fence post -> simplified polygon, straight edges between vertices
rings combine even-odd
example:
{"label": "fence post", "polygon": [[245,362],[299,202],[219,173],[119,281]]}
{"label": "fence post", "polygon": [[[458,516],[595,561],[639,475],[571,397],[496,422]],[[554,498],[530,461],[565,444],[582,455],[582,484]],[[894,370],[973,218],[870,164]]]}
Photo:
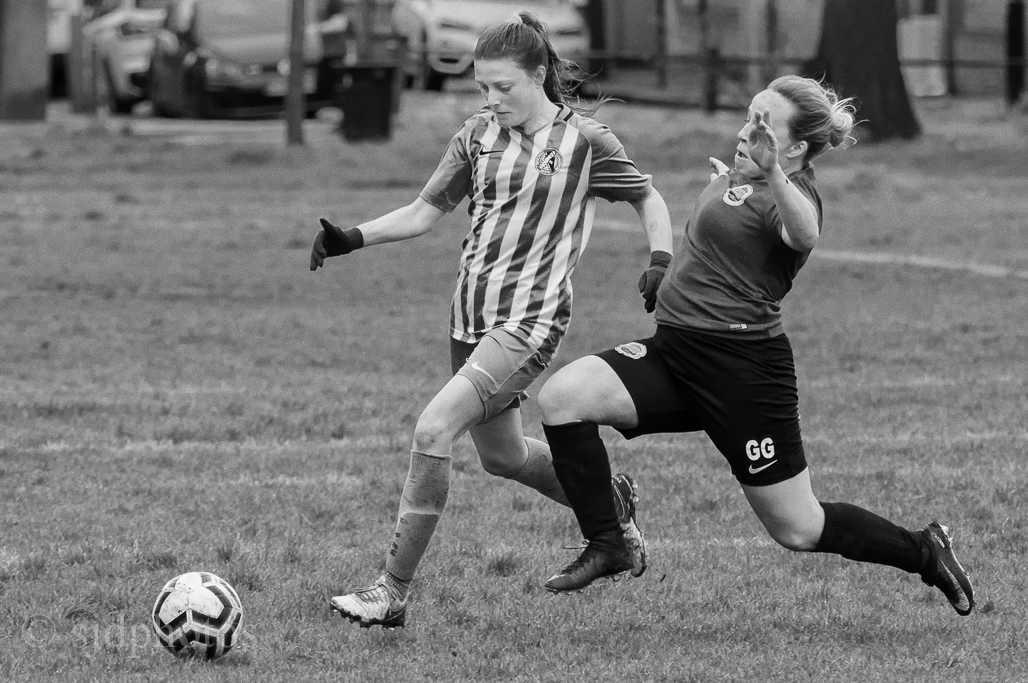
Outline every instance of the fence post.
{"label": "fence post", "polygon": [[704,104],[706,113],[715,113],[718,108],[718,97],[721,62],[721,56],[719,48],[712,39],[708,0],[700,0],[698,5],[700,41],[700,53],[704,69]]}
{"label": "fence post", "polygon": [[306,27],[306,0],[292,0],[290,8],[289,70],[288,72],[285,104],[286,132],[286,146],[303,146],[305,142],[303,124],[306,113],[306,95],[304,89],[304,84],[306,77],[306,65],[304,59],[304,47]]}
{"label": "fence post", "polygon": [[780,57],[779,32],[779,12],[776,0],[766,0],[765,11],[765,25],[767,54],[764,66],[763,83],[768,84],[778,76]]}
{"label": "fence post", "polygon": [[1019,100],[1024,90],[1025,82],[1025,7],[1024,0],[1010,0],[1007,9],[1007,45],[1006,94],[1008,103],[1013,104]]}
{"label": "fence post", "polygon": [[656,46],[655,63],[658,89],[665,90],[668,84],[667,62],[668,50],[667,11],[666,0],[656,0],[655,7],[655,20]]}
{"label": "fence post", "polygon": [[87,85],[85,79],[84,40],[83,33],[84,19],[81,12],[77,12],[70,17],[71,37],[66,65],[66,79],[68,100],[71,111],[77,113],[84,113],[87,109],[86,99],[87,93]]}
{"label": "fence post", "polygon": [[94,126],[98,129],[105,130],[110,117],[109,100],[110,95],[107,75],[99,49],[95,44],[91,43],[87,48],[89,61],[91,65],[89,76],[91,80],[90,97],[88,111],[92,116]]}
{"label": "fence post", "polygon": [[963,5],[953,0],[945,0],[945,9],[943,38],[944,66],[946,86],[946,94],[951,95],[958,95],[958,87],[956,71],[956,53],[957,31],[962,22]]}

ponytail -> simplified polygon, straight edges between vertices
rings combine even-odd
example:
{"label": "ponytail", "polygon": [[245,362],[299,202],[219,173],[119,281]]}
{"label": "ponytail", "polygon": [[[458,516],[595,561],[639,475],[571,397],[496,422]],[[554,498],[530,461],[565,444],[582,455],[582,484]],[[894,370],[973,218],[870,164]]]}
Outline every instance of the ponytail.
{"label": "ponytail", "polygon": [[834,149],[846,147],[856,139],[852,137],[851,132],[855,125],[855,110],[849,100],[833,101],[831,116],[831,128],[829,138],[829,146]]}
{"label": "ponytail", "polygon": [[513,59],[525,72],[534,72],[540,65],[545,68],[544,92],[550,101],[567,106],[578,113],[591,116],[607,98],[601,98],[594,106],[583,106],[581,102],[573,93],[586,75],[574,62],[562,58],[557,54],[550,41],[545,27],[535,15],[527,11],[521,11],[511,20],[487,29],[478,40],[474,55],[475,59]]}
{"label": "ponytail", "polygon": [[523,11],[517,15],[523,24],[537,33],[546,52],[546,74],[543,87],[548,99],[553,102],[561,104],[568,104],[575,76],[577,76],[576,65],[559,57],[552,45],[547,34],[546,29],[539,19],[529,12]]}
{"label": "ponytail", "polygon": [[808,153],[803,161],[807,162],[828,149],[844,148],[856,141],[851,132],[856,124],[856,110],[853,98],[842,99],[827,85],[813,79],[792,75],[776,78],[767,88],[779,93],[795,105],[796,111],[789,123],[790,136],[795,140],[808,142]]}

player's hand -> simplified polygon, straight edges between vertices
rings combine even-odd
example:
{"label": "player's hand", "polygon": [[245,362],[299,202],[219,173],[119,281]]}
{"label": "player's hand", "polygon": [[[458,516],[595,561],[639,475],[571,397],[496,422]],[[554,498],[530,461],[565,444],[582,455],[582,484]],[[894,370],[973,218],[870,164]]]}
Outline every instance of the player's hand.
{"label": "player's hand", "polygon": [[728,166],[717,158],[710,157],[709,160],[712,171],[711,170],[710,180],[712,181],[721,175],[726,175],[730,170]]}
{"label": "player's hand", "polygon": [[320,219],[322,228],[316,235],[312,248],[310,264],[310,270],[314,271],[323,266],[325,258],[348,254],[356,249],[363,247],[364,242],[363,235],[357,227],[342,229],[324,218]]}
{"label": "player's hand", "polygon": [[664,251],[652,251],[650,264],[640,278],[638,288],[643,297],[646,312],[651,313],[655,310],[657,291],[665,275],[673,255]]}
{"label": "player's hand", "polygon": [[770,111],[754,112],[754,124],[750,126],[746,141],[748,149],[747,153],[750,158],[767,176],[778,163],[778,142],[771,126]]}

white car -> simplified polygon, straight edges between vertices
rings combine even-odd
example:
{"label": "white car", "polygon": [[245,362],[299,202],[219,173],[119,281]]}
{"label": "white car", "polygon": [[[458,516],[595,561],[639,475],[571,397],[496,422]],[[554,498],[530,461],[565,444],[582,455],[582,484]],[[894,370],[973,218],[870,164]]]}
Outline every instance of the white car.
{"label": "white car", "polygon": [[589,51],[589,34],[584,18],[571,0],[396,0],[392,14],[394,30],[407,39],[409,53],[406,65],[407,82],[432,90],[441,90],[447,78],[466,74],[472,66],[474,50],[480,34],[487,28],[510,18],[523,10],[531,11],[546,25],[550,39],[557,53],[564,58],[579,59]]}
{"label": "white car", "polygon": [[101,0],[92,18],[83,29],[84,43],[95,52],[95,63],[99,70],[96,75],[98,92],[106,94],[106,100],[112,112],[129,113],[134,105],[147,97],[146,79],[153,47],[153,33],[163,22],[166,12],[167,0]]}

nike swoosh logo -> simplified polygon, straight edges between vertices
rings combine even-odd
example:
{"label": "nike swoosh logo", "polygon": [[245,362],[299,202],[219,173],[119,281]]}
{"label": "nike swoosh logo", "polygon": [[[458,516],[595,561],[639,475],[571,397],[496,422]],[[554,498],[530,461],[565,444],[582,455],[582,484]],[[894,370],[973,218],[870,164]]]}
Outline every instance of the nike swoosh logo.
{"label": "nike swoosh logo", "polygon": [[502,149],[498,150],[480,150],[480,156],[483,156],[495,154],[501,154],[506,151]]}
{"label": "nike swoosh logo", "polygon": [[749,468],[749,473],[754,474],[758,473],[766,469],[772,465],[776,463],[776,459],[765,465],[755,468],[752,464]]}
{"label": "nike swoosh logo", "polygon": [[481,367],[477,361],[471,364],[471,368],[480,372],[487,376],[491,380],[494,382],[496,381],[485,369]]}

